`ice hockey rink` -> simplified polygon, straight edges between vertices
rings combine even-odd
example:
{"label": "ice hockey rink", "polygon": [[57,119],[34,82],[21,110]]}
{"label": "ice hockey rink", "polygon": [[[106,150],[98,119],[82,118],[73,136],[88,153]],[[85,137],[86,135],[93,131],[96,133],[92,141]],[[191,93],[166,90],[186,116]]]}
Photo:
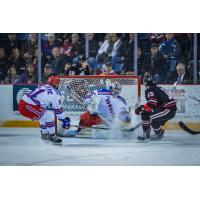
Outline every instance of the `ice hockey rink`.
{"label": "ice hockey rink", "polygon": [[99,139],[77,138],[63,138],[63,145],[54,145],[47,141],[42,141],[40,138],[40,133],[38,128],[0,128],[0,165],[3,166],[68,166],[134,166],[138,165],[151,166],[155,166],[170,165],[175,166],[200,165],[200,158],[199,154],[200,150],[200,135],[193,136],[181,131],[166,131],[165,137],[160,141],[151,141],[147,143],[138,143],[136,140],[136,134],[130,139]]}

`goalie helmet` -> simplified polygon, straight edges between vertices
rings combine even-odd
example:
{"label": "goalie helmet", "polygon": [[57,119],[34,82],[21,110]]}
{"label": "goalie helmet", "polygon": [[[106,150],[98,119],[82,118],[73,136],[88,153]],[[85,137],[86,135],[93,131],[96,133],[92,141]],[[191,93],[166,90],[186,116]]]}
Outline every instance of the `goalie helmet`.
{"label": "goalie helmet", "polygon": [[57,76],[50,76],[48,79],[48,84],[54,86],[54,87],[58,87],[58,86],[60,82],[60,78]]}
{"label": "goalie helmet", "polygon": [[152,75],[148,72],[147,72],[144,74],[143,83],[146,87],[147,86],[155,85],[156,84],[154,80],[153,79]]}
{"label": "goalie helmet", "polygon": [[113,82],[115,83],[111,83],[109,86],[109,90],[113,92],[113,94],[117,94],[117,95],[121,93],[122,87],[120,83],[118,82]]}

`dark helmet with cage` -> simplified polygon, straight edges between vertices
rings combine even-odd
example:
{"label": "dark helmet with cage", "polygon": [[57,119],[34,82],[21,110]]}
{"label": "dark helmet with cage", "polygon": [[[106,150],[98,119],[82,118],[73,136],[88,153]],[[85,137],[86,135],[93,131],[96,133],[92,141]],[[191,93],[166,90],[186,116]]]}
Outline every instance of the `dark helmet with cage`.
{"label": "dark helmet with cage", "polygon": [[151,86],[156,84],[150,72],[147,72],[144,74],[143,83],[145,86]]}

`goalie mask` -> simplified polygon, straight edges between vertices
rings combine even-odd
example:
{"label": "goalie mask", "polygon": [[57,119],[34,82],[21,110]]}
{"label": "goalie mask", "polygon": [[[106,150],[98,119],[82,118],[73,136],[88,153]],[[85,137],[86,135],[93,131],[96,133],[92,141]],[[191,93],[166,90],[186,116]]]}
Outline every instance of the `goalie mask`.
{"label": "goalie mask", "polygon": [[109,85],[109,90],[115,95],[119,95],[121,93],[122,87],[120,83],[119,82],[115,82]]}

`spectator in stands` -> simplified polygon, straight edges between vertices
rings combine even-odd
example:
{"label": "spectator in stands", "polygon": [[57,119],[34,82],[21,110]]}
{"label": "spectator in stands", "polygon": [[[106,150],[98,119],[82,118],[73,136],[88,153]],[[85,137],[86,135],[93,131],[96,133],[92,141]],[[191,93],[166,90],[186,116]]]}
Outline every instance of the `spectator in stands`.
{"label": "spectator in stands", "polygon": [[[176,72],[177,72],[175,80],[176,84],[187,84],[192,83],[192,80],[190,80],[188,74],[186,72],[185,68],[185,64],[183,63],[178,63],[176,67]],[[172,79],[170,79],[171,81],[172,84]]]}
{"label": "spectator in stands", "polygon": [[57,74],[65,73],[64,72],[64,67],[67,62],[67,61],[71,61],[71,58],[69,56],[65,55],[61,55],[60,49],[58,47],[54,47],[53,50],[53,60],[51,64],[53,69],[53,72]]}
{"label": "spectator in stands", "polygon": [[112,38],[112,34],[108,34],[108,36],[105,40],[100,47],[98,51],[98,62],[99,64],[103,64],[109,61],[111,61],[112,49],[113,51],[114,43]]}
{"label": "spectator in stands", "polygon": [[167,77],[172,77],[176,75],[176,66],[179,61],[181,54],[181,49],[179,44],[174,37],[174,34],[172,33],[166,33],[165,35],[166,39],[160,46],[160,52],[161,52],[163,56],[166,61],[168,68],[168,72]]}
{"label": "spectator in stands", "polygon": [[42,75],[42,83],[47,83],[48,81],[49,76],[52,74],[53,74],[53,70],[51,65],[50,64],[46,64],[44,68],[44,71]]}
{"label": "spectator in stands", "polygon": [[74,33],[74,35],[73,33],[71,37],[72,41],[71,46],[69,53],[69,54],[72,58],[73,59],[73,63],[77,63],[78,59],[79,56],[83,56],[84,54],[84,45],[82,41],[81,42],[79,34]]}
{"label": "spectator in stands", "polygon": [[150,64],[149,62],[150,69],[147,70],[150,71],[153,77],[157,84],[165,82],[165,77],[167,73],[167,68],[165,60],[162,55],[159,51],[159,49],[157,43],[152,43],[151,46],[151,51]]}
{"label": "spectator in stands", "polygon": [[25,42],[23,46],[22,47],[22,51],[23,57],[25,60],[28,59],[34,59],[35,57],[36,52],[38,47],[37,38],[37,34],[35,33],[30,33],[29,36],[29,40]]}
{"label": "spectator in stands", "polygon": [[138,75],[142,76],[142,79],[146,71],[148,71],[147,64],[146,65],[146,60],[142,51],[141,47],[138,47],[137,56],[137,64],[138,68],[137,71]]}
{"label": "spectator in stands", "polygon": [[72,64],[71,66],[71,63],[67,63],[65,66],[65,70],[64,75],[70,75],[68,76],[79,75],[80,73],[80,68],[79,64]]}
{"label": "spectator in stands", "polygon": [[112,66],[113,70],[117,73],[121,73],[123,66],[123,58],[122,60],[123,55],[122,51],[120,51],[124,49],[119,47],[122,47],[122,43],[119,36],[121,35],[115,33],[111,33],[110,35],[109,33],[109,38],[106,40],[104,42],[101,46],[99,50],[98,51],[98,62],[101,64],[105,64],[105,63],[110,61],[112,62]]}
{"label": "spectator in stands", "polygon": [[118,74],[120,74],[122,71],[124,58],[123,55],[123,48],[120,47],[123,47],[122,42],[120,38],[120,35],[115,33],[112,33],[111,35],[111,39],[114,44],[111,54],[112,67],[113,71],[114,71]]}
{"label": "spectator in stands", "polygon": [[13,66],[12,65],[8,71],[8,76],[5,78],[4,83],[9,84],[14,84],[18,82],[19,76],[17,73],[17,71],[15,67]]}
{"label": "spectator in stands", "polygon": [[37,75],[35,71],[35,68],[31,59],[29,59],[28,61],[27,59],[26,66],[26,71],[22,74],[20,75],[18,81],[17,79],[16,83],[29,83],[27,84],[37,83]]}
{"label": "spectator in stands", "polygon": [[123,57],[124,61],[124,65],[123,67],[126,74],[132,74],[134,71],[134,33],[129,33],[129,40],[127,44],[127,46],[125,50],[124,59]]}
{"label": "spectator in stands", "polygon": [[162,33],[150,33],[149,36],[149,42],[151,43],[155,43],[159,44],[163,42],[165,38],[165,35]]}
{"label": "spectator in stands", "polygon": [[99,45],[98,41],[94,39],[94,33],[88,33],[89,45],[89,54],[88,63],[92,70],[95,71],[97,68],[98,67],[96,59],[98,53]]}
{"label": "spectator in stands", "polygon": [[69,71],[72,66],[72,63],[70,62],[66,62],[65,66],[64,67],[64,73],[60,74],[64,76],[66,75],[69,75]]}
{"label": "spectator in stands", "polygon": [[0,48],[0,83],[3,81],[6,75],[8,68],[8,59],[5,53],[5,52],[4,48]]}
{"label": "spectator in stands", "polygon": [[57,39],[56,41],[55,34],[53,33],[49,33],[47,36],[48,40],[44,43],[43,50],[44,53],[47,61],[50,61],[52,54],[52,52],[53,48],[58,47],[60,47],[60,43]]}
{"label": "spectator in stands", "polygon": [[8,33],[8,38],[6,42],[5,43],[5,47],[6,53],[8,56],[9,57],[11,56],[12,50],[13,48],[17,48],[20,49],[21,47],[20,43],[17,39],[17,34],[15,33]]}
{"label": "spectator in stands", "polygon": [[19,43],[27,41],[29,37],[29,34],[27,33],[18,33],[17,35],[17,39],[21,42]]}
{"label": "spectator in stands", "polygon": [[26,65],[26,63],[21,54],[20,50],[17,48],[13,48],[12,51],[11,56],[9,62],[9,66],[14,66],[19,74],[23,72],[24,72]]}
{"label": "spectator in stands", "polygon": [[70,50],[71,52],[71,44],[70,39],[68,35],[64,36],[67,38],[64,39],[63,46],[59,49],[61,50],[61,54],[63,54],[67,55],[71,57]]}
{"label": "spectator in stands", "polygon": [[[64,44],[65,41],[69,41],[70,34],[68,33],[57,33],[55,34],[56,38],[57,39],[59,39],[57,40],[61,43],[59,44]],[[61,46],[61,48],[62,48],[62,47]]]}
{"label": "spectator in stands", "polygon": [[79,75],[90,75],[90,72],[91,70],[88,64],[87,60],[84,60],[81,65],[79,69],[80,71]]}
{"label": "spectator in stands", "polygon": [[118,75],[113,71],[112,67],[112,63],[108,61],[107,63],[102,66],[100,75],[102,76],[113,75]]}

